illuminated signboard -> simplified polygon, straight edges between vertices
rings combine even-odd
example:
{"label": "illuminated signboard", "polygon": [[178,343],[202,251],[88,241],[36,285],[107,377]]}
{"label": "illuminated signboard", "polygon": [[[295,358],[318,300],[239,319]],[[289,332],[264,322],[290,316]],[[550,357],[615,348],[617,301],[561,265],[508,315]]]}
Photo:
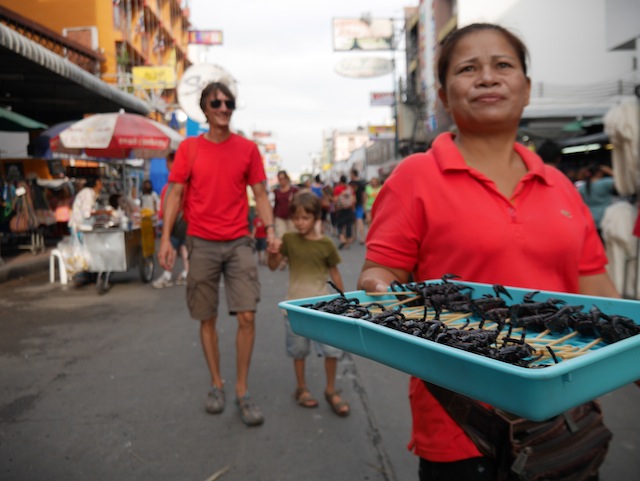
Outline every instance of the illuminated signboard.
{"label": "illuminated signboard", "polygon": [[220,30],[190,30],[189,33],[189,44],[206,45],[223,45],[223,32]]}

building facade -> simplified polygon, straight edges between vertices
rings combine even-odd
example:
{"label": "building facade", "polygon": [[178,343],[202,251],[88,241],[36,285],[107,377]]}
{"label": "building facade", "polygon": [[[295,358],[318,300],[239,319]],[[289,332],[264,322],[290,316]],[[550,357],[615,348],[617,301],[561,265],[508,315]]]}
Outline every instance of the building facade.
{"label": "building facade", "polygon": [[94,53],[99,59],[98,66],[91,72],[103,81],[140,98],[150,106],[151,111],[163,113],[176,103],[176,81],[190,64],[186,54],[189,38],[189,11],[182,2],[175,0],[60,0],[53,2],[43,2],[36,0],[3,0],[4,7],[43,26],[66,39]]}

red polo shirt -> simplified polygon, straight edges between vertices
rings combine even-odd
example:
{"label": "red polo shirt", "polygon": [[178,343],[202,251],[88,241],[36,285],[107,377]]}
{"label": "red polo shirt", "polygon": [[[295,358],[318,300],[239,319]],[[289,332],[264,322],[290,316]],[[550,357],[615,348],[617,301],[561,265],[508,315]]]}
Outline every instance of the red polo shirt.
{"label": "red polo shirt", "polygon": [[[518,184],[512,196],[508,198],[498,191],[493,181],[467,165],[453,142],[453,134],[442,134],[435,139],[431,150],[423,154],[415,154],[403,160],[384,184],[373,207],[373,219],[367,239],[367,260],[412,272],[416,281],[438,279],[448,273],[460,275],[463,280],[527,288],[577,293],[579,276],[604,273],[607,261],[603,247],[588,209],[577,190],[565,175],[556,169],[544,164],[538,156],[520,144],[513,146],[526,165],[528,172]],[[471,441],[424,387],[422,382],[413,378],[410,385],[410,397],[414,419],[412,439],[409,446],[419,456],[432,461],[449,462],[481,455]]]}
{"label": "red polo shirt", "polygon": [[227,140],[218,144],[207,140],[202,135],[187,139],[179,145],[169,177],[169,181],[188,185],[184,200],[184,210],[188,225],[187,234],[208,240],[219,241],[226,241],[249,235],[247,186],[255,185],[266,180],[262,159],[255,143],[233,133]]}

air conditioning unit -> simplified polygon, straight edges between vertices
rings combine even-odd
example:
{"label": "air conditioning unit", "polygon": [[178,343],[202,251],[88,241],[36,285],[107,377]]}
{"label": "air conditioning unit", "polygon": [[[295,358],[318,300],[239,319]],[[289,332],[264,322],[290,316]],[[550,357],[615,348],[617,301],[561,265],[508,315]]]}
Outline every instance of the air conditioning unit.
{"label": "air conditioning unit", "polygon": [[64,28],[62,31],[63,36],[71,40],[95,51],[99,48],[98,41],[98,31],[96,26],[85,26],[83,27],[76,27]]}

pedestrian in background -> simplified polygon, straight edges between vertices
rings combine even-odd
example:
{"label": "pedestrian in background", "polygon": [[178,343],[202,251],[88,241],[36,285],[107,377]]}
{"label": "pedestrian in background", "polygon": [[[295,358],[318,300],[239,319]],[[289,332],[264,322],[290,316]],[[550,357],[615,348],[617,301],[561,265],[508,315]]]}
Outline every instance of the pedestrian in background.
{"label": "pedestrian in background", "polygon": [[[184,218],[183,206],[181,205],[177,220],[174,224],[174,228],[170,234],[170,241],[172,246],[179,254],[182,260],[182,264],[183,269],[180,275],[174,281],[173,276],[173,269],[169,270],[165,269],[161,275],[151,283],[153,288],[163,288],[178,285],[186,284],[186,280],[189,272],[189,262],[188,253],[186,245],[186,221]],[[167,182],[162,189],[159,197],[157,217],[159,222],[163,222],[163,207],[167,191],[169,185]],[[170,173],[172,169],[175,156],[175,152],[170,152],[166,158],[166,163],[167,171]]]}
{"label": "pedestrian in background", "polygon": [[220,82],[214,82],[207,85],[201,93],[200,106],[209,123],[209,132],[185,139],[179,146],[171,172],[164,209],[164,223],[160,246],[159,259],[163,269],[172,269],[176,254],[170,240],[170,234],[184,198],[184,209],[187,222],[187,247],[189,251],[190,268],[187,280],[187,302],[191,317],[200,321],[200,335],[205,358],[211,377],[211,386],[205,406],[207,413],[218,414],[225,410],[226,398],[220,367],[219,339],[217,329],[220,280],[223,276],[228,312],[237,316],[235,403],[245,424],[251,426],[261,425],[265,418],[248,391],[248,376],[255,338],[255,315],[260,296],[260,288],[254,243],[250,235],[248,199],[246,189],[250,185],[255,197],[257,214],[266,224],[268,245],[274,244],[273,215],[266,188],[266,177],[261,156],[256,144],[230,131],[230,121],[235,108],[235,98],[228,86]]}
{"label": "pedestrian in background", "polygon": [[364,209],[365,195],[365,183],[360,179],[358,169],[352,169],[350,173],[350,179],[349,184],[353,189],[355,194],[354,213],[355,216],[354,227],[355,228],[353,241],[358,240],[363,245],[365,241],[365,228],[364,223],[365,213]]}
{"label": "pedestrian in background", "polygon": [[[268,265],[272,271],[276,270],[284,257],[289,260],[289,269],[288,300],[328,295],[327,281],[329,277],[339,290],[344,290],[342,277],[337,267],[341,259],[333,241],[316,230],[316,223],[322,213],[320,199],[310,191],[303,191],[294,196],[290,205],[290,212],[296,232],[286,232],[281,239],[277,239],[268,254]],[[286,342],[287,354],[293,358],[296,381],[295,400],[302,407],[313,408],[318,406],[318,402],[311,394],[306,383],[305,372],[305,360],[310,353],[311,341],[307,338],[294,334],[285,313]],[[337,363],[344,353],[339,349],[313,341],[316,352],[325,359],[326,385],[324,395],[332,410],[340,417],[348,416],[350,408],[348,403],[342,399],[336,388]]]}
{"label": "pedestrian in background", "polygon": [[336,222],[336,229],[339,239],[339,249],[348,249],[353,241],[353,231],[355,220],[355,192],[352,186],[347,183],[347,176],[341,175],[339,181],[335,186],[333,190],[333,196],[335,208]]}
{"label": "pedestrian in background", "polygon": [[578,189],[584,201],[588,206],[600,235],[602,237],[601,225],[605,210],[610,206],[617,195],[613,177],[613,173],[610,167],[605,165],[592,165],[587,168],[584,177],[584,181],[579,185]]}
{"label": "pedestrian in background", "polygon": [[281,238],[287,232],[291,232],[295,231],[290,215],[290,205],[294,195],[298,192],[298,188],[292,185],[291,180],[288,174],[284,169],[277,173],[278,184],[274,190],[274,205],[273,209],[274,215],[276,237]]}
{"label": "pedestrian in background", "polygon": [[[275,231],[276,237],[281,239],[284,233],[295,231],[290,215],[290,205],[294,195],[298,192],[298,188],[292,185],[291,179],[285,170],[282,170],[277,173],[278,184],[274,190],[274,200],[273,213],[275,224]],[[287,259],[284,259],[279,269],[284,270],[287,264]]]}
{"label": "pedestrian in background", "polygon": [[252,226],[251,234],[255,241],[256,249],[257,252],[258,262],[261,265],[266,265],[267,263],[266,249],[267,243],[267,236],[266,227],[262,219],[258,216],[254,216]]}
{"label": "pedestrian in background", "polygon": [[102,178],[88,178],[85,183],[84,187],[77,193],[73,201],[68,225],[72,236],[82,238],[81,232],[83,226],[87,226],[90,219],[95,210],[98,198],[103,186]]}
{"label": "pedestrian in background", "polygon": [[[373,207],[373,220],[368,234],[366,257],[358,283],[359,288],[371,292],[386,291],[391,283],[438,279],[449,273],[459,275],[465,281],[610,297],[620,297],[605,270],[607,260],[590,213],[574,186],[560,171],[543,163],[539,157],[524,146],[514,142],[523,110],[528,103],[531,85],[526,73],[527,49],[520,39],[502,27],[491,24],[472,24],[449,33],[441,45],[437,69],[440,84],[439,97],[457,126],[457,132],[438,135],[428,153],[409,156],[397,167],[386,181]],[[414,426],[409,447],[420,459],[420,481],[497,480],[498,461],[485,456],[422,381],[412,377],[409,394]],[[442,370],[448,367],[441,365],[433,368]]]}
{"label": "pedestrian in background", "polygon": [[366,186],[365,191],[365,222],[366,226],[369,226],[371,222],[371,213],[374,202],[376,198],[382,187],[379,177],[373,177],[370,181]]}
{"label": "pedestrian in background", "polygon": [[158,213],[160,200],[158,194],[153,190],[153,186],[151,180],[147,179],[143,181],[142,187],[142,191],[140,201],[141,202],[140,207],[141,215],[154,215]]}

